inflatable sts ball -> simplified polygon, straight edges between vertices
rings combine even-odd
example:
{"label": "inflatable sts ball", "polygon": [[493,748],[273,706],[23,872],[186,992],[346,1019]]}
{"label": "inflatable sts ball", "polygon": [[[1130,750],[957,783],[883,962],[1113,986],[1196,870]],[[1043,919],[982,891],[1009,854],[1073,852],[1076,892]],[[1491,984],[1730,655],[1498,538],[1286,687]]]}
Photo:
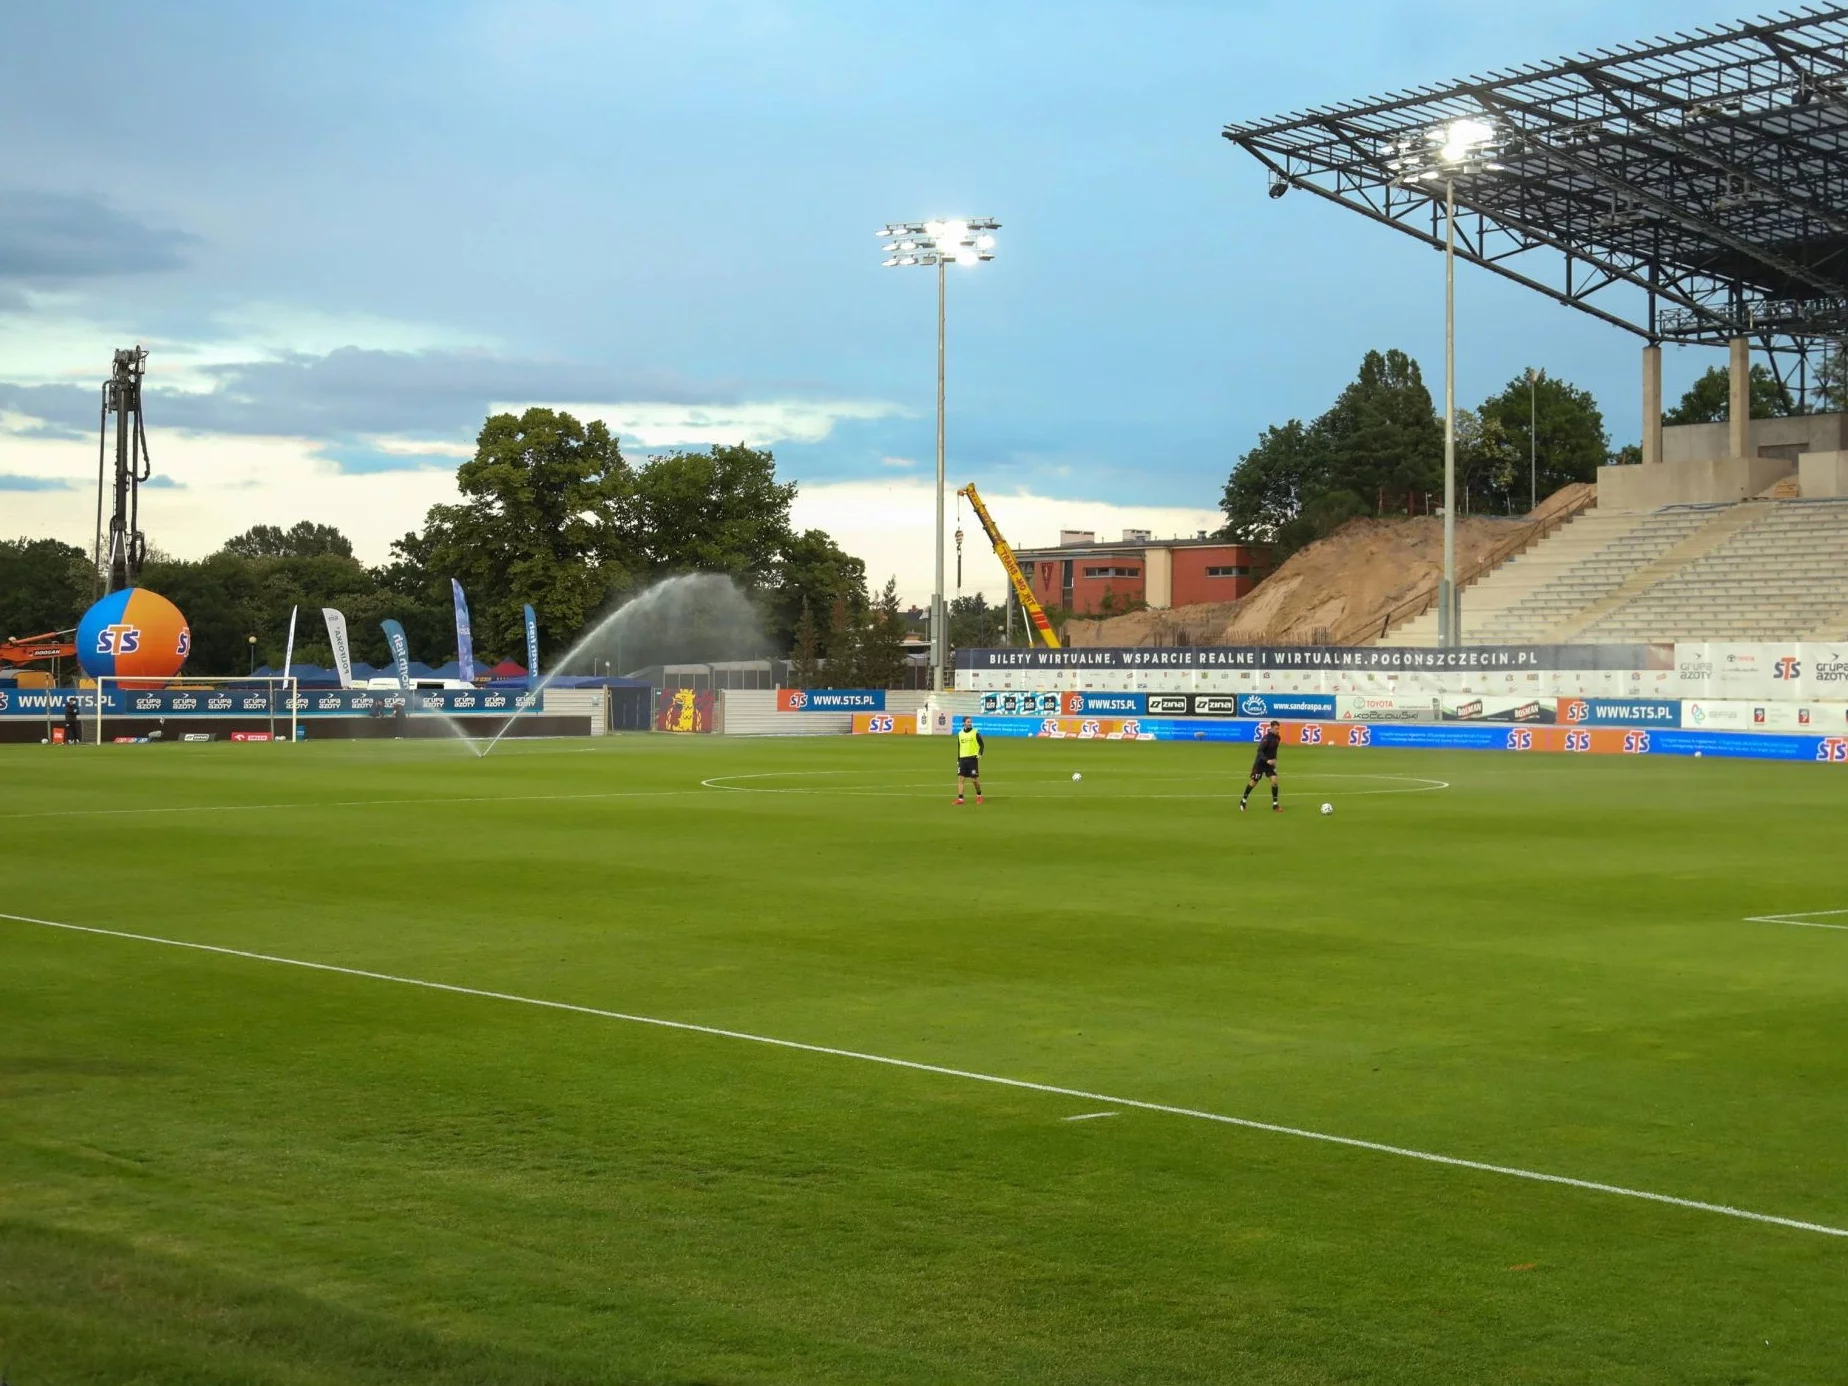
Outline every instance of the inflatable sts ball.
{"label": "inflatable sts ball", "polygon": [[83,671],[92,677],[106,676],[162,678],[178,674],[190,651],[190,631],[182,612],[166,598],[144,589],[128,588],[107,595],[86,612],[79,623],[76,642],[78,661]]}

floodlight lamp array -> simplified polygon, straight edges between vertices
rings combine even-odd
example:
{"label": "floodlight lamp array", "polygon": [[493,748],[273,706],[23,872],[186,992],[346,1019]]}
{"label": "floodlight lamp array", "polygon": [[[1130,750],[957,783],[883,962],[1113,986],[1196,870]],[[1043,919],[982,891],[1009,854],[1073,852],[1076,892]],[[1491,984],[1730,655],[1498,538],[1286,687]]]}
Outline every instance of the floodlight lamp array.
{"label": "floodlight lamp array", "polygon": [[993,233],[1001,224],[993,218],[949,218],[920,222],[890,223],[876,233],[886,242],[883,247],[887,257],[882,263],[885,267],[932,266],[951,263],[968,266],[993,260],[996,241]]}
{"label": "floodlight lamp array", "polygon": [[1493,122],[1476,116],[1461,116],[1431,126],[1420,135],[1390,141],[1384,161],[1396,184],[1403,185],[1438,180],[1482,172],[1500,172],[1505,167],[1498,161],[1501,134]]}

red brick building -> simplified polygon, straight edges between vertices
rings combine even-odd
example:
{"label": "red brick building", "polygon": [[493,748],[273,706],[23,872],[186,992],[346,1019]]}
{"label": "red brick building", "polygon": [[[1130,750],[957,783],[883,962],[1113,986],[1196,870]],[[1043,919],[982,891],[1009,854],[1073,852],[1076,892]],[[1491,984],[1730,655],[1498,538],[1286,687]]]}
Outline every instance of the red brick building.
{"label": "red brick building", "polygon": [[1016,550],[1016,556],[1038,600],[1044,607],[1065,609],[1083,617],[1141,606],[1159,609],[1205,602],[1232,600],[1246,595],[1269,570],[1272,558],[1265,548],[1204,537],[1155,539],[1145,531],[1125,531],[1121,541],[1100,543],[1090,531],[1062,531],[1058,548]]}

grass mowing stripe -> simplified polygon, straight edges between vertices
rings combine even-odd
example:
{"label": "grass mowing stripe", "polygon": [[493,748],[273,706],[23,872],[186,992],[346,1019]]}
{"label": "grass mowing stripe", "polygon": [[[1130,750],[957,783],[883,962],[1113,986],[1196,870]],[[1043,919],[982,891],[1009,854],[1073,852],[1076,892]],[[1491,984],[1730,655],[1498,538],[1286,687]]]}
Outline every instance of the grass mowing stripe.
{"label": "grass mowing stripe", "polygon": [[65,931],[161,945],[480,998],[508,1002],[811,1053],[1104,1104],[1118,1108],[1149,1111],[1401,1157],[1429,1163],[1645,1201],[1835,1237],[1848,1238],[1848,1229],[1590,1180],[1500,1165],[1268,1122],[828,1046],[558,1001],[207,944],[0,912],[0,919]]}
{"label": "grass mowing stripe", "polygon": [[312,801],[248,804],[220,804],[103,809],[52,810],[23,813],[0,814],[0,821],[85,816],[116,816],[363,807],[428,806],[451,804],[549,801],[560,800],[593,800],[697,794],[699,789],[661,789],[530,795],[485,795],[379,799],[356,801]]}

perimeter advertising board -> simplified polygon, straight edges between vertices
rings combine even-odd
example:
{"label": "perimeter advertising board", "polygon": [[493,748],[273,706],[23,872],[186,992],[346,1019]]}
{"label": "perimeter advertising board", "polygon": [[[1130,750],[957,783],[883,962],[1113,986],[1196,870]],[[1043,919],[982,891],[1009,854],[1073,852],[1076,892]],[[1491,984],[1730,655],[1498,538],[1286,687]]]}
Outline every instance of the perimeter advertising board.
{"label": "perimeter advertising board", "polygon": [[776,708],[777,712],[843,713],[884,711],[886,703],[885,690],[831,690],[817,689],[805,690],[784,688],[776,690]]}
{"label": "perimeter advertising board", "polygon": [[[1707,756],[1848,764],[1848,734],[1832,735],[1705,731],[1644,727],[1633,728],[1479,723],[1396,724],[1284,722],[1285,745],[1338,749],[1354,748],[1478,750],[1517,753]],[[1122,720],[1096,719],[977,717],[976,726],[985,736],[1086,740],[1250,742],[1260,738],[1267,723],[1257,719],[1182,721],[1154,717]]]}
{"label": "perimeter advertising board", "polygon": [[[466,690],[304,690],[291,695],[266,688],[176,688],[132,690],[111,687],[105,695],[103,711],[106,716],[217,718],[256,715],[311,717],[384,714],[403,708],[410,712],[476,716],[509,714],[537,707],[541,695],[521,690],[470,689]],[[67,700],[75,700],[85,718],[96,714],[96,690],[48,690],[0,690],[0,714],[42,717],[61,714]]]}

